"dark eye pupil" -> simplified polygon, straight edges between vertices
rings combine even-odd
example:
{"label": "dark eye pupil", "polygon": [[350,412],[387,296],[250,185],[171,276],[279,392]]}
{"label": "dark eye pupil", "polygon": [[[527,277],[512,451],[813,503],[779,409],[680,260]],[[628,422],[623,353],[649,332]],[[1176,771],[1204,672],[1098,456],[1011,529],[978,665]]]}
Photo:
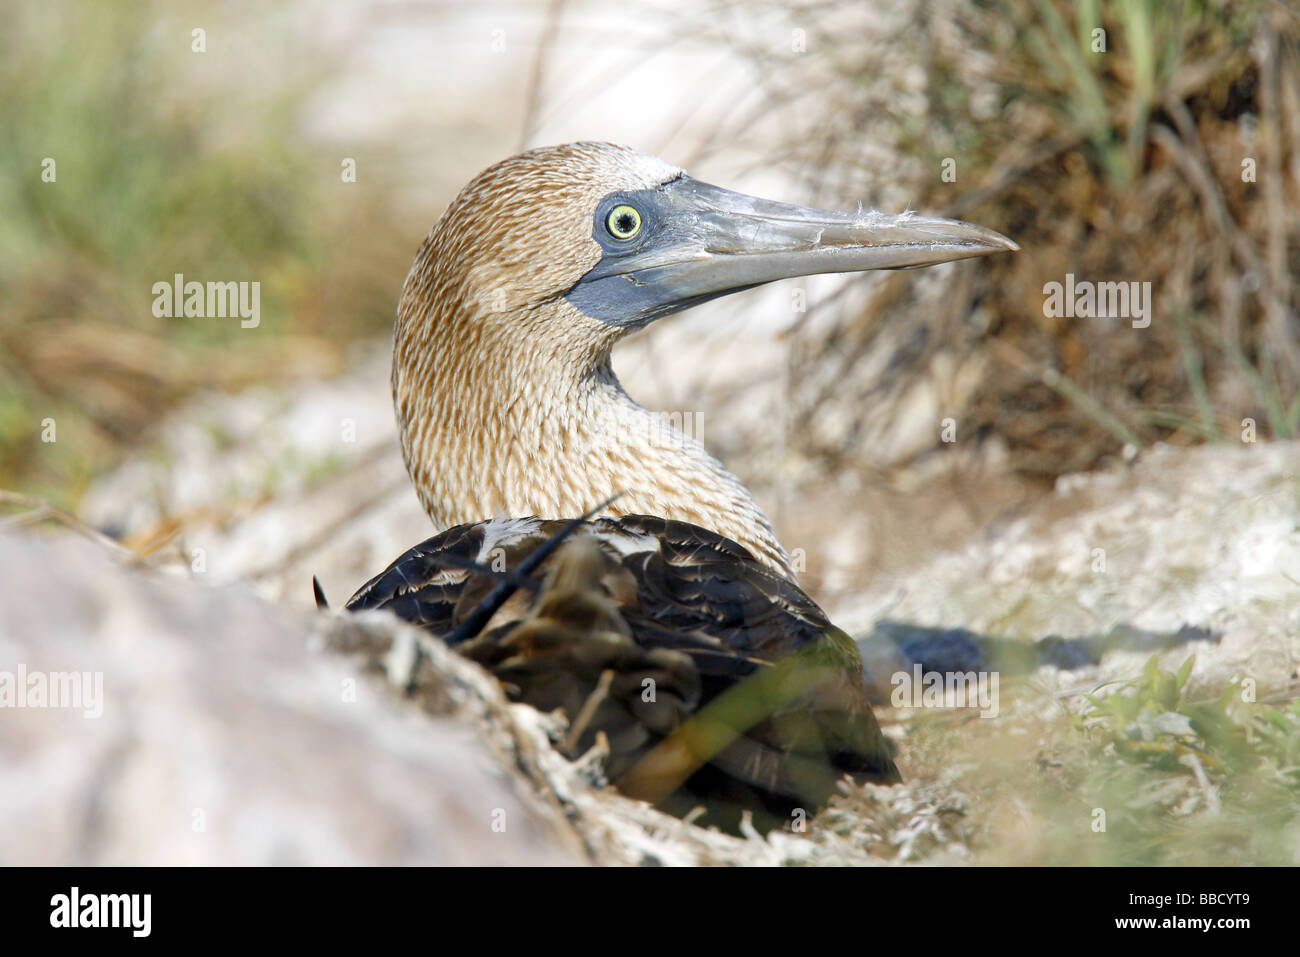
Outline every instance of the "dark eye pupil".
{"label": "dark eye pupil", "polygon": [[616,227],[618,232],[623,233],[631,232],[635,225],[635,221],[631,214],[625,212],[619,215],[616,219]]}

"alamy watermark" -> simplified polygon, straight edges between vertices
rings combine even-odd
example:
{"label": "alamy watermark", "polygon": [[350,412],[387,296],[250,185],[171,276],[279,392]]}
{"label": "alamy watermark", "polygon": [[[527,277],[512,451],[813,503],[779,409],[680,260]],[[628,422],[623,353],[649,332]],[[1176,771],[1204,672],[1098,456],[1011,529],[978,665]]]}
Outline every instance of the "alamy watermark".
{"label": "alamy watermark", "polygon": [[921,663],[915,663],[911,671],[896,671],[891,678],[891,703],[894,707],[927,708],[979,708],[981,718],[996,717],[999,712],[999,672],[951,672],[923,671]]}
{"label": "alamy watermark", "polygon": [[1065,282],[1048,282],[1043,286],[1044,302],[1044,315],[1049,318],[1097,318],[1130,319],[1133,328],[1146,329],[1151,323],[1151,281],[1094,282],[1087,280],[1076,281],[1073,273],[1066,273]]}
{"label": "alamy watermark", "polygon": [[677,449],[696,444],[703,444],[703,422],[700,415],[692,411],[650,411],[646,415],[633,418],[619,418],[601,433],[601,445],[611,446],[616,445],[634,448],[648,446],[656,448]]}
{"label": "alamy watermark", "polygon": [[72,886],[68,894],[57,894],[51,897],[50,926],[54,928],[114,928],[129,929],[134,937],[148,937],[151,932],[151,893],[98,894],[81,892],[79,886]]}
{"label": "alamy watermark", "polygon": [[240,318],[242,328],[256,328],[260,322],[260,281],[201,282],[184,280],[183,274],[174,274],[172,282],[160,281],[153,284],[152,291],[154,298],[152,309],[153,315],[158,318]]}
{"label": "alamy watermark", "polygon": [[58,672],[28,671],[25,664],[19,663],[15,671],[0,670],[0,708],[25,708],[82,709],[86,718],[100,718],[103,712],[103,672]]}

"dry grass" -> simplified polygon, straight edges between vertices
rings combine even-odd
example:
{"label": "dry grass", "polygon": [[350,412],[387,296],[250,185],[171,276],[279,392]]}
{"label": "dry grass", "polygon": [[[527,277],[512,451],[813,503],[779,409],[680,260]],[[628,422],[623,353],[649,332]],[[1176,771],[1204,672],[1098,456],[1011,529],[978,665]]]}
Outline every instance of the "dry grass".
{"label": "dry grass", "polygon": [[[899,3],[861,26],[855,4],[810,1],[785,12],[789,25],[807,33],[808,57],[746,46],[724,30],[716,36],[755,60],[764,79],[762,100],[714,135],[719,149],[767,112],[802,117],[783,142],[754,147],[834,203],[853,197],[968,218],[1000,229],[1022,244],[1022,252],[956,268],[936,278],[906,273],[874,281],[864,308],[824,310],[792,334],[795,411],[790,435],[830,468],[868,469],[907,464],[940,448],[938,418],[954,417],[960,442],[997,446],[1018,475],[1043,479],[1094,467],[1126,446],[1240,438],[1243,418],[1255,420],[1259,438],[1294,436],[1300,423],[1300,162],[1300,14],[1283,3],[1020,0]],[[1096,282],[1152,282],[1151,327],[1139,330],[1123,320],[1047,318],[1043,286],[1069,274]],[[917,382],[927,383],[935,413],[931,435],[900,442],[888,432],[906,427],[904,411],[917,403]],[[1105,29],[1106,52],[1092,52],[1093,27]],[[883,149],[903,159],[884,165],[871,159]],[[941,178],[945,158],[955,161],[956,181]],[[769,4],[747,2],[745,9],[772,16]],[[1254,182],[1242,181],[1244,160],[1253,162]]]}

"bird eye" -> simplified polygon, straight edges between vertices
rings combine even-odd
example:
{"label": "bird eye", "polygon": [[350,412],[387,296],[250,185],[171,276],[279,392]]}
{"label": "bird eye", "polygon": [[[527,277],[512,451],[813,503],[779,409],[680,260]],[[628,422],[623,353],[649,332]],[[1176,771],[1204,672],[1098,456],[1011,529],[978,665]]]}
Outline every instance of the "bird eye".
{"label": "bird eye", "polygon": [[606,225],[607,229],[611,235],[618,239],[625,240],[634,237],[641,230],[642,220],[639,211],[630,205],[620,204],[612,209],[607,216]]}

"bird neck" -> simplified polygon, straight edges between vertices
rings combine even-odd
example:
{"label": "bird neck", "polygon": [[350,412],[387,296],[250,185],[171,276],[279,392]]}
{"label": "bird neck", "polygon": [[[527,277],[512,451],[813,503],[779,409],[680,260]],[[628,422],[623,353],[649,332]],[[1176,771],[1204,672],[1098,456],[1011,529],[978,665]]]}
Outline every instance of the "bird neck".
{"label": "bird neck", "polygon": [[747,546],[762,563],[793,579],[791,564],[765,515],[742,484],[669,416],[645,410],[623,390],[609,363],[614,334],[578,325],[587,319],[579,314],[546,321],[550,334],[529,335],[530,317],[520,316],[510,323],[466,322],[428,314],[403,316],[400,309],[394,344],[393,392],[404,459],[424,508],[438,528],[500,516],[573,519],[615,494],[622,494],[602,515],[645,514],[699,525]]}

